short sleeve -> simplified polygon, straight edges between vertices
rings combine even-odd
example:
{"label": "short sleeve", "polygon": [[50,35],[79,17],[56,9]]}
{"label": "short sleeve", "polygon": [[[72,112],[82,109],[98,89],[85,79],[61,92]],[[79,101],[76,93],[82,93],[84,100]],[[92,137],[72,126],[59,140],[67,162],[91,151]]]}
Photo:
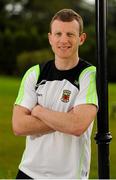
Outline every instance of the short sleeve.
{"label": "short sleeve", "polygon": [[93,66],[91,66],[83,70],[79,77],[79,83],[80,89],[77,97],[76,98],[75,102],[75,106],[81,104],[93,104],[97,106],[98,106],[98,100],[96,86],[96,68]]}
{"label": "short sleeve", "polygon": [[21,84],[19,90],[18,95],[16,99],[15,104],[20,105],[29,109],[29,110],[33,110],[32,109],[37,103],[37,97],[35,89],[36,84],[40,74],[40,70],[39,65],[37,65],[32,67],[25,73],[25,74],[21,82]]}

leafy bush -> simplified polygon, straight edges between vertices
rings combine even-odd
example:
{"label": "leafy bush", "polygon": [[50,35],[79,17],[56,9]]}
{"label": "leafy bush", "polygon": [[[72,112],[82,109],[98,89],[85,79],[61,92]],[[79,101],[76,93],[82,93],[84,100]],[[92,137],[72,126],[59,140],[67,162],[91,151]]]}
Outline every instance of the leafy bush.
{"label": "leafy bush", "polygon": [[20,75],[24,74],[25,71],[29,68],[34,65],[43,63],[51,59],[53,59],[53,54],[51,50],[47,49],[43,49],[38,51],[24,52],[22,53],[17,56],[17,63],[18,75]]}

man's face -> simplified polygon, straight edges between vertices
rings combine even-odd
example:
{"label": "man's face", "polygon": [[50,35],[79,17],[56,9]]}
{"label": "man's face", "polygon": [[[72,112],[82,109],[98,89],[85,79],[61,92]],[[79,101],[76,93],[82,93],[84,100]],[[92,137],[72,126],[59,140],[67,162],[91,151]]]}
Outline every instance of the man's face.
{"label": "man's face", "polygon": [[53,51],[57,57],[65,59],[77,56],[78,52],[79,45],[81,45],[84,41],[82,43],[81,39],[82,39],[80,35],[79,37],[79,25],[77,21],[75,20],[74,20],[70,22],[65,22],[58,20],[54,20],[51,27],[51,33],[48,34],[50,44],[51,44]]}

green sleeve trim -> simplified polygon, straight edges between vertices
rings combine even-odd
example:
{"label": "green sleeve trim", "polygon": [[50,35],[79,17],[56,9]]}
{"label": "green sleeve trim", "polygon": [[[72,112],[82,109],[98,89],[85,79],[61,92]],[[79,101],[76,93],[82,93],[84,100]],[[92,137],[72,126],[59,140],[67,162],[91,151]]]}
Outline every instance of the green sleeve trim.
{"label": "green sleeve trim", "polygon": [[86,98],[86,102],[88,103],[92,103],[97,105],[97,98],[96,85],[96,74],[95,73],[91,73],[90,77],[90,81],[87,93]]}
{"label": "green sleeve trim", "polygon": [[34,70],[36,74],[36,80],[38,80],[40,73],[40,69],[39,65],[34,65],[36,66],[31,67],[25,74],[22,80],[19,91],[18,96],[15,102],[15,104],[20,104],[24,96],[24,90],[25,82],[30,73],[32,73]]}
{"label": "green sleeve trim", "polygon": [[96,83],[96,67],[95,66],[91,66],[83,70],[79,77],[79,80],[83,78],[85,74],[89,72],[90,74],[89,84],[86,96],[86,103],[95,104],[97,105],[97,98]]}
{"label": "green sleeve trim", "polygon": [[96,67],[95,66],[92,66],[85,68],[81,73],[79,77],[79,81],[82,77],[83,78],[84,75],[88,72],[96,72]]}

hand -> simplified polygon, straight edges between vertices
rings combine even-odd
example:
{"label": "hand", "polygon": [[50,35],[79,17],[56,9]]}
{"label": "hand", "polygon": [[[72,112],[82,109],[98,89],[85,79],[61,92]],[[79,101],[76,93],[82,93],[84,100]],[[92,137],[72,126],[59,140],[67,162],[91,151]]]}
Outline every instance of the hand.
{"label": "hand", "polygon": [[38,105],[34,107],[31,112],[31,115],[35,117],[39,118],[39,112],[42,111],[43,107],[39,105]]}
{"label": "hand", "polygon": [[41,120],[40,115],[41,113],[45,114],[44,113],[46,109],[47,108],[45,108],[40,105],[36,105],[33,109],[32,108],[31,115],[41,121],[42,124],[42,126],[44,129],[44,131],[41,131],[41,134],[40,132],[38,136],[40,136],[51,133],[55,132],[55,130],[46,124],[47,123],[42,122],[42,118]]}

